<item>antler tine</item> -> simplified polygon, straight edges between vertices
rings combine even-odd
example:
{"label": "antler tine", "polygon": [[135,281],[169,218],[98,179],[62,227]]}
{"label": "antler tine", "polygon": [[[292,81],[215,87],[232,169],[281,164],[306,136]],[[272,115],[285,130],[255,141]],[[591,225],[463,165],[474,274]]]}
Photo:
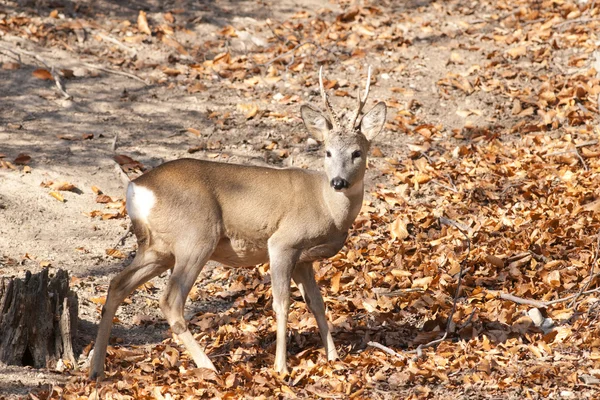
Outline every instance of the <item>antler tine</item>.
{"label": "antler tine", "polygon": [[321,66],[319,72],[319,78],[320,90],[325,106],[330,118],[331,122],[333,125],[334,129],[339,127],[340,125],[338,116],[334,112],[331,105],[323,84],[323,80],[322,76],[323,66]]}
{"label": "antler tine", "polygon": [[358,102],[357,109],[351,121],[350,127],[353,129],[360,114],[365,104],[369,94],[371,78],[371,74],[372,70],[370,65],[368,68],[368,75],[364,94],[362,98],[360,96],[360,90],[361,89],[357,88],[357,100]]}

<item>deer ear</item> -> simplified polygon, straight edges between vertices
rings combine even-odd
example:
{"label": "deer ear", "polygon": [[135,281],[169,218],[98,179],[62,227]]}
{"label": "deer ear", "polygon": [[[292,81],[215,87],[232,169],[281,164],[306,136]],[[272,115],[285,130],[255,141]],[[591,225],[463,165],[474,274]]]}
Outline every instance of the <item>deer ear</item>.
{"label": "deer ear", "polygon": [[322,141],[325,139],[332,127],[331,123],[322,113],[311,106],[307,105],[303,105],[301,108],[301,116],[304,124],[311,135],[318,140]]}
{"label": "deer ear", "polygon": [[366,138],[370,141],[376,136],[380,133],[383,128],[386,118],[386,106],[384,102],[379,102],[367,113],[363,117],[361,121],[361,131]]}

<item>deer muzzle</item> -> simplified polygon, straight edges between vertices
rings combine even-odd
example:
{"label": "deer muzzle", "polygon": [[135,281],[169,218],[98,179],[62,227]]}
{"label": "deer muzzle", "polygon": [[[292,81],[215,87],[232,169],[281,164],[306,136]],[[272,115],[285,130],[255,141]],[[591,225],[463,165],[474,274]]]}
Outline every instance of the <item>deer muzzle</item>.
{"label": "deer muzzle", "polygon": [[350,186],[348,181],[340,177],[336,177],[332,179],[330,183],[331,187],[335,189],[336,191],[340,191],[346,189]]}

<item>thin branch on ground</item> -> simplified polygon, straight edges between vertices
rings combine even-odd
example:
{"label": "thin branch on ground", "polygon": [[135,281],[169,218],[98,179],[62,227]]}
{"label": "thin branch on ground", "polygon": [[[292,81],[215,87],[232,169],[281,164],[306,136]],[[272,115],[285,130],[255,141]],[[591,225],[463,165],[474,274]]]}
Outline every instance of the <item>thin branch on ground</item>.
{"label": "thin branch on ground", "polygon": [[132,224],[130,220],[128,223],[128,224],[126,232],[125,232],[115,244],[115,245],[112,247],[116,249],[118,247],[123,246],[127,237],[133,232],[132,229]]}
{"label": "thin branch on ground", "polygon": [[[263,64],[259,64],[259,66],[265,67],[269,66],[279,59],[284,58],[290,55],[294,56],[294,54],[298,49],[307,45],[311,45],[322,51],[327,51],[325,52],[333,53],[333,51],[329,49],[325,48],[318,44],[312,41],[305,41],[295,46],[291,49],[279,55],[267,62]],[[290,64],[294,61],[292,60],[289,64]]]}
{"label": "thin branch on ground", "polygon": [[554,156],[566,154],[573,153],[577,151],[576,149],[577,149],[594,145],[598,144],[598,140],[591,140],[593,141],[582,142],[584,143],[575,144],[574,148],[572,149],[564,150],[546,154],[545,156]]}
{"label": "thin branch on ground", "polygon": [[454,186],[454,188],[443,184],[439,182],[436,180],[431,180],[432,183],[446,189],[455,193],[458,193],[458,191]]}
{"label": "thin branch on ground", "polygon": [[401,354],[392,349],[377,342],[370,341],[366,344],[369,346],[374,347],[381,350],[390,355],[395,356],[399,358],[403,358],[405,357]]}
{"label": "thin branch on ground", "polygon": [[[511,301],[517,304],[525,305],[529,305],[533,306],[537,308],[545,308],[552,305],[568,301],[582,295],[586,295],[600,292],[600,287],[594,289],[585,291],[562,298],[557,299],[549,301],[543,301],[523,298],[506,293],[496,293],[499,298],[504,300]],[[491,294],[495,292],[490,291]]]}
{"label": "thin branch on ground", "polygon": [[595,265],[600,256],[600,230],[597,235],[596,248],[595,255],[590,267],[589,279],[585,285],[583,285],[578,293],[554,300],[547,301],[543,301],[532,299],[523,298],[507,293],[502,293],[498,294],[498,298],[513,302],[517,304],[533,306],[537,308],[545,308],[555,304],[562,303],[571,300],[571,301],[567,307],[576,310],[578,305],[577,302],[580,296],[600,292],[600,287],[590,290],[587,289],[594,279],[600,274],[594,273]]}
{"label": "thin branch on ground", "polygon": [[376,290],[378,288],[374,288],[373,291],[376,294],[381,296],[392,297],[408,293],[419,292],[424,292],[424,288],[405,288],[393,290],[392,291]]}
{"label": "thin branch on ground", "polygon": [[576,147],[574,152],[577,157],[583,166],[585,171],[589,171],[589,168],[587,164],[582,156],[580,152]]}
{"label": "thin branch on ground", "polygon": [[81,63],[87,67],[108,73],[128,77],[144,83],[144,85],[149,86],[148,82],[142,78],[136,75],[124,71],[114,70],[104,67],[86,62]]}
{"label": "thin branch on ground", "polygon": [[67,100],[71,100],[73,97],[67,93],[63,86],[59,74],[55,70],[54,66],[50,64],[43,58],[38,54],[21,49],[12,49],[2,46],[1,48],[10,52],[14,54],[18,54],[28,56],[35,59],[43,65],[50,73],[55,82],[56,87],[63,97]]}
{"label": "thin branch on ground", "polygon": [[449,314],[445,331],[442,337],[424,344],[420,344],[415,350],[407,352],[405,354],[417,354],[417,357],[421,357],[423,348],[434,346],[444,341],[448,337],[453,321],[453,316],[455,312],[458,299],[460,295],[460,291],[462,283],[464,268],[469,258],[471,250],[471,241],[463,225],[450,219],[444,217],[440,217],[439,220],[441,224],[454,227],[463,234],[467,242],[467,252],[460,264],[460,269],[457,281],[457,285],[453,301],[452,309]]}
{"label": "thin branch on ground", "polygon": [[594,271],[595,265],[598,260],[600,253],[600,232],[598,230],[596,243],[596,247],[593,260],[590,266],[590,270],[588,275],[589,279],[586,284],[582,286],[580,290],[576,295],[574,299],[570,302],[568,307],[576,310],[578,305],[577,302],[578,299],[584,291],[586,291],[591,283],[598,274],[595,274]]}
{"label": "thin branch on ground", "polygon": [[558,24],[554,25],[554,28],[559,29],[561,29],[568,25],[575,23],[584,23],[600,21],[600,18],[578,18],[566,21],[565,21]]}
{"label": "thin branch on ground", "polygon": [[134,49],[126,45],[117,39],[98,31],[92,31],[93,34],[96,35],[102,39],[102,40],[110,42],[116,45],[122,49],[128,52],[133,56],[137,55],[137,50]]}

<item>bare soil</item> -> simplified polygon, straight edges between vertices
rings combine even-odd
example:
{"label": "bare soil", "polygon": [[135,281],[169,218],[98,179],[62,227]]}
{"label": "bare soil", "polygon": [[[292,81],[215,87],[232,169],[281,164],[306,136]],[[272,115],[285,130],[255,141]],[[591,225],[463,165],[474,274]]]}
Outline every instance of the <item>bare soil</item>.
{"label": "bare soil", "polygon": [[[112,161],[111,141],[118,134],[118,153],[130,156],[150,168],[175,158],[190,157],[247,164],[320,168],[321,152],[312,148],[299,118],[299,103],[321,104],[315,85],[299,92],[285,84],[286,78],[252,95],[224,82],[217,76],[202,82],[204,89],[191,94],[186,86],[175,81],[147,85],[129,77],[88,68],[84,63],[108,66],[101,54],[122,51],[113,43],[94,40],[91,28],[86,39],[73,45],[43,47],[0,30],[0,64],[15,61],[16,54],[6,49],[23,49],[34,52],[58,69],[72,69],[76,77],[63,81],[72,100],[63,99],[52,82],[33,78],[31,73],[41,66],[33,57],[21,57],[19,70],[0,70],[0,154],[12,161],[22,152],[31,156],[28,172],[18,165],[16,170],[0,169],[0,277],[23,277],[25,270],[36,272],[44,268],[69,270],[80,299],[78,350],[83,350],[95,337],[100,305],[93,299],[105,295],[109,280],[126,264],[135,248],[135,239],[129,235],[121,249],[127,257],[121,260],[107,255],[106,249],[115,248],[117,240],[126,232],[127,220],[91,218],[88,214],[105,206],[97,203],[92,185],[115,199],[124,197],[124,188]],[[493,41],[479,42],[461,32],[460,22],[479,16],[462,14],[458,3],[452,13],[443,12],[438,3],[427,1],[388,1],[378,5],[387,13],[410,15],[411,19],[398,21],[410,46],[399,46],[394,54],[370,54],[364,62],[374,67],[376,77],[371,92],[371,102],[395,100],[427,124],[443,125],[443,140],[453,141],[451,131],[463,128],[466,119],[455,112],[464,109],[482,110],[482,114],[469,117],[473,125],[513,126],[509,101],[478,90],[473,96],[439,96],[438,81],[449,72],[463,73],[472,65],[483,65],[496,45]],[[55,8],[67,17],[98,18],[108,27],[126,19],[135,25],[139,10],[146,10],[149,20],[158,20],[166,10],[179,9],[177,17],[189,22],[187,31],[178,33],[177,39],[186,46],[212,40],[226,25],[252,32],[254,27],[263,27],[267,20],[284,21],[301,11],[312,13],[325,6],[337,14],[347,5],[309,0],[247,0],[114,2],[106,0],[76,2],[60,1],[0,1],[0,18],[10,15],[39,15],[42,20]],[[151,345],[169,336],[168,328],[156,306],[166,276],[154,279],[153,287],[137,291],[121,309],[112,335],[122,344]],[[0,366],[0,398],[22,396],[43,386],[61,383],[65,379],[59,372],[34,370],[28,367]],[[377,168],[391,159],[401,161],[410,152],[406,145],[417,139],[387,130],[377,138],[377,153],[372,157],[367,184],[367,193],[385,179]],[[169,65],[174,50],[153,40],[128,45],[142,62]],[[201,296],[187,305],[189,316],[204,310],[215,312],[230,307],[231,299],[208,299]],[[247,119],[237,105],[254,102],[289,117],[278,120],[265,118]],[[328,78],[356,82],[365,72],[339,63],[328,66]],[[63,192],[64,202],[57,201],[41,183],[48,181],[69,181],[80,190]],[[211,264],[204,270],[198,284],[222,272],[223,267]],[[300,101],[285,105],[272,99],[277,94],[300,96]],[[162,73],[155,68],[130,71],[145,79]],[[231,40],[231,52],[241,52],[248,43],[239,38]],[[216,147],[189,154],[188,149],[217,142]],[[419,29],[426,21],[437,23],[433,33]],[[351,98],[339,97],[333,99],[338,106],[351,104]],[[449,63],[451,52],[461,55],[462,63]],[[59,137],[80,138],[88,133],[94,137],[83,140],[66,140]],[[266,31],[256,29],[256,38],[267,39]],[[210,116],[229,114],[222,124]],[[277,157],[278,150],[289,150],[289,158]],[[273,141],[278,142],[276,151],[267,146]],[[491,12],[482,4],[481,15]],[[142,318],[156,323],[139,323]],[[390,109],[390,120],[397,111]]]}

